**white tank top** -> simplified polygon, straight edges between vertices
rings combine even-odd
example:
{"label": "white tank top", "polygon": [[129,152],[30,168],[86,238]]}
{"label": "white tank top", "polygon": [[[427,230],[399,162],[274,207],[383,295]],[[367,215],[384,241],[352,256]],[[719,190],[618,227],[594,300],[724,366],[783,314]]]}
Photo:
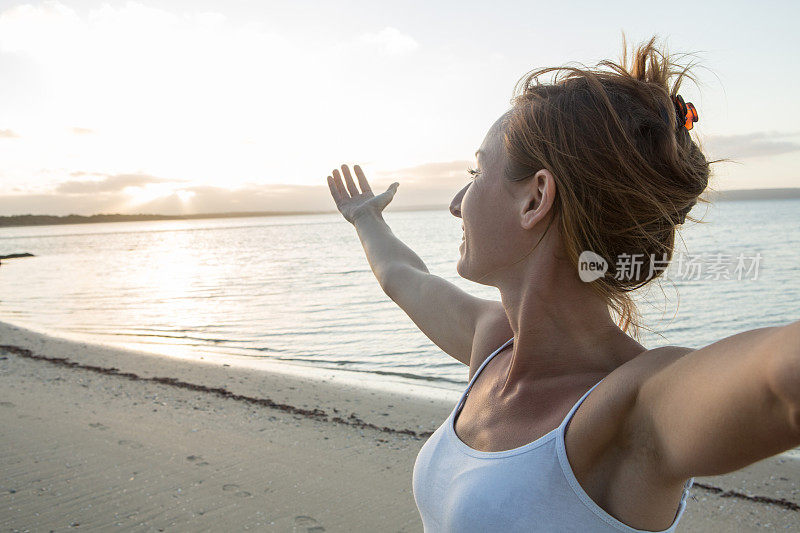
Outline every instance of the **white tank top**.
{"label": "white tank top", "polygon": [[[580,486],[567,459],[564,439],[567,425],[578,407],[599,383],[595,385],[578,400],[558,427],[535,441],[513,449],[495,452],[478,451],[466,445],[455,433],[454,421],[478,375],[490,360],[512,342],[512,338],[490,355],[477,370],[448,419],[431,436],[418,453],[413,472],[413,493],[426,533],[453,532],[459,533],[501,531],[506,532],[615,532],[642,533],[613,517],[595,503]],[[687,497],[693,478],[686,483],[674,521],[664,532],[673,532],[685,510]]]}

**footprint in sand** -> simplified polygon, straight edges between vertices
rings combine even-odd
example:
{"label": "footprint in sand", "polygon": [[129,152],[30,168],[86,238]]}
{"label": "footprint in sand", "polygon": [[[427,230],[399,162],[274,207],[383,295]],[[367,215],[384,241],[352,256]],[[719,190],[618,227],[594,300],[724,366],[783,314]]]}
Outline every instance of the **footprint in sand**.
{"label": "footprint in sand", "polygon": [[325,528],[319,525],[317,521],[313,517],[300,515],[302,516],[296,516],[294,520],[294,524],[293,532],[301,531],[301,528],[305,528],[306,533],[321,533],[325,531]]}
{"label": "footprint in sand", "polygon": [[0,401],[0,407],[6,407],[11,408],[15,407],[15,404],[11,402],[5,401]]}
{"label": "footprint in sand", "polygon": [[98,422],[96,423],[90,423],[89,426],[93,428],[101,430],[105,430],[109,428]]}
{"label": "footprint in sand", "polygon": [[193,463],[197,466],[206,466],[211,464],[203,460],[202,456],[192,455],[186,457],[187,460]]}
{"label": "footprint in sand", "polygon": [[144,446],[140,443],[135,441],[127,440],[119,440],[118,443],[121,446],[125,446],[134,449],[139,449],[143,447]]}
{"label": "footprint in sand", "polygon": [[222,490],[228,492],[232,492],[234,496],[239,497],[250,497],[251,493],[247,491],[241,490],[239,485],[235,484],[226,484],[222,486]]}

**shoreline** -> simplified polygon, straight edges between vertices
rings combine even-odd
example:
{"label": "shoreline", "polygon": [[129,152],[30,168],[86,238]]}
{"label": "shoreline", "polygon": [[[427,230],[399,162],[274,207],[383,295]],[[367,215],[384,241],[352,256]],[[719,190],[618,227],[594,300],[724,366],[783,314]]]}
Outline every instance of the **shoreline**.
{"label": "shoreline", "polygon": [[[44,529],[61,531],[78,527],[127,527],[229,530],[259,528],[276,531],[422,531],[411,491],[411,473],[418,449],[450,413],[455,402],[355,387],[330,377],[323,380],[201,361],[184,360],[52,337],[0,322],[0,421],[6,429],[0,438],[4,455],[0,475],[0,525],[5,529]],[[776,456],[729,475],[696,479],[679,531],[717,531],[790,530],[800,524],[800,461]]]}
{"label": "shoreline", "polygon": [[[458,397],[457,392],[402,383],[392,384],[392,380],[377,380],[371,383],[346,371],[292,366],[268,360],[254,360],[239,356],[216,357],[212,354],[204,354],[204,360],[184,358],[55,336],[21,326],[0,321],[0,346],[11,346],[13,350],[30,350],[39,361],[100,374],[114,375],[127,380],[159,383],[179,388],[193,389],[220,396],[226,396],[263,405],[283,405],[297,409],[307,409],[311,400],[319,414],[315,416],[335,415],[346,404],[364,405],[370,412],[363,415],[366,422],[394,428],[432,433],[449,414]],[[393,407],[403,404],[405,412]],[[361,419],[361,413],[347,413]],[[428,420],[424,426],[418,420]]]}
{"label": "shoreline", "polygon": [[342,386],[355,387],[381,393],[387,392],[413,396],[422,399],[454,405],[467,383],[466,378],[462,384],[438,379],[424,379],[417,377],[410,377],[389,372],[378,372],[326,367],[310,364],[300,364],[273,359],[263,356],[259,357],[232,353],[219,353],[200,347],[193,350],[203,355],[189,356],[173,350],[174,346],[167,344],[138,345],[125,342],[103,342],[99,336],[92,334],[79,334],[63,331],[50,331],[37,325],[22,322],[0,315],[0,324],[25,331],[29,335],[41,336],[57,344],[61,341],[67,341],[75,345],[97,347],[112,351],[122,358],[127,354],[135,354],[140,356],[202,364],[219,365],[262,372],[282,374],[307,380],[334,382]]}

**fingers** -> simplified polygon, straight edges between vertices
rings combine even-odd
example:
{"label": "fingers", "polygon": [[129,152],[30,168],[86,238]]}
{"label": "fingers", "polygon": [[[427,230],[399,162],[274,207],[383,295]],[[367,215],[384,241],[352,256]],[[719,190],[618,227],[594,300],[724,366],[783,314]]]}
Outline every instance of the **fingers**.
{"label": "fingers", "polygon": [[328,185],[332,196],[337,206],[341,203],[341,193],[338,188],[333,177],[329,176],[327,178]]}
{"label": "fingers", "polygon": [[341,198],[343,200],[349,199],[350,197],[342,182],[340,174],[338,170],[334,169],[333,172],[333,179],[338,191]]}
{"label": "fingers", "polygon": [[345,183],[342,182],[342,178],[338,169],[334,169],[331,176],[327,177],[328,184],[332,195],[338,206],[342,202],[363,193],[373,193],[360,166],[354,164],[354,170],[358,179],[361,192],[355,183],[347,165],[342,165],[341,168]]}
{"label": "fingers", "polygon": [[355,184],[353,180],[349,169],[346,165],[342,165],[341,168],[343,172],[347,186],[348,191],[349,191],[351,196],[356,196],[361,194]]}
{"label": "fingers", "polygon": [[372,192],[371,188],[360,166],[358,165],[354,165],[354,170],[358,179],[362,192],[366,193],[368,192]]}
{"label": "fingers", "polygon": [[385,192],[381,194],[377,197],[380,201],[380,206],[381,210],[385,208],[393,199],[399,185],[397,181],[388,187]]}

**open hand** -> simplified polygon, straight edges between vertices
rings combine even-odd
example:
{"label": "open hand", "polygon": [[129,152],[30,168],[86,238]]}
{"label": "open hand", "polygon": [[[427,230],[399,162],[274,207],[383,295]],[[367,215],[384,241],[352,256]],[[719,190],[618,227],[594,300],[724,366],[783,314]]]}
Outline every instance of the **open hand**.
{"label": "open hand", "polygon": [[366,178],[360,166],[354,164],[354,170],[361,189],[360,193],[353,180],[347,165],[341,165],[346,184],[345,188],[338,170],[334,169],[332,173],[334,177],[328,176],[327,181],[333,198],[338,209],[347,221],[353,223],[360,216],[370,211],[380,213],[391,202],[400,183],[395,182],[384,192],[378,196],[374,195]]}

